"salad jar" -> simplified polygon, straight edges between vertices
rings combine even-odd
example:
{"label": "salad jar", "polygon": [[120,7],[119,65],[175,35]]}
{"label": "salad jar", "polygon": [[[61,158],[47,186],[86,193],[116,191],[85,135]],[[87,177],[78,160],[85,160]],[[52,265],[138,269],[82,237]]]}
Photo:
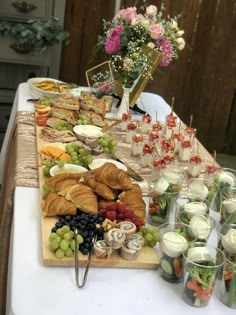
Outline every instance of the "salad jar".
{"label": "salad jar", "polygon": [[157,226],[163,223],[167,222],[171,219],[175,217],[174,208],[176,199],[181,189],[183,180],[185,173],[180,169],[170,167],[163,170],[159,178],[155,180],[151,180],[149,183],[149,199],[148,218],[148,222],[153,225]]}
{"label": "salad jar", "polygon": [[207,306],[210,300],[215,287],[215,283],[217,275],[218,270],[222,267],[225,261],[225,256],[223,252],[218,248],[208,244],[204,242],[193,242],[189,244],[188,249],[182,253],[184,261],[184,270],[183,293],[183,300],[188,304],[195,307],[202,307]]}
{"label": "salad jar", "polygon": [[220,300],[228,307],[236,309],[236,253],[233,254],[226,251],[225,252],[225,257],[226,255],[225,263],[224,263],[222,276],[220,290]]}
{"label": "salad jar", "polygon": [[220,221],[223,225],[223,223],[232,224],[236,224],[236,186],[231,186],[223,188],[222,188],[220,192],[221,198],[221,208],[220,212],[221,216],[221,221]]}
{"label": "salad jar", "polygon": [[160,242],[160,248],[161,252],[160,257],[159,273],[161,277],[165,280],[169,282],[176,283],[183,281],[183,270],[182,266],[183,262],[182,255],[182,251],[188,249],[188,242],[186,238],[182,235],[179,228],[179,224],[176,222],[171,222],[169,223],[165,223],[159,226]]}

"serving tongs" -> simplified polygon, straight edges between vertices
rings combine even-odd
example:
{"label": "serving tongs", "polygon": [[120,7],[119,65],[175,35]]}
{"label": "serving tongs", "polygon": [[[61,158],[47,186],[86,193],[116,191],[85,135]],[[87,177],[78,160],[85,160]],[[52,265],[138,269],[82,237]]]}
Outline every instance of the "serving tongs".
{"label": "serving tongs", "polygon": [[92,242],[92,246],[89,252],[88,257],[87,263],[85,269],[84,275],[83,276],[82,283],[80,283],[79,271],[80,267],[79,262],[79,256],[78,252],[79,248],[77,239],[78,231],[76,228],[74,232],[75,234],[75,272],[75,276],[76,284],[78,288],[82,288],[85,286],[87,279],[90,266],[92,253],[93,251],[93,247],[97,239],[97,235],[95,233],[95,235]]}

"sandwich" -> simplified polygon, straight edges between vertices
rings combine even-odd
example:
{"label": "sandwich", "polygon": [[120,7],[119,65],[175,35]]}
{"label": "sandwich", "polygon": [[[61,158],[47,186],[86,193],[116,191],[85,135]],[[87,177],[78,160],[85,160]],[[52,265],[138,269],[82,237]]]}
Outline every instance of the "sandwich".
{"label": "sandwich", "polygon": [[55,98],[53,101],[53,106],[56,108],[60,108],[67,109],[75,111],[78,111],[80,108],[80,104],[79,100],[73,97],[61,97],[59,98]]}

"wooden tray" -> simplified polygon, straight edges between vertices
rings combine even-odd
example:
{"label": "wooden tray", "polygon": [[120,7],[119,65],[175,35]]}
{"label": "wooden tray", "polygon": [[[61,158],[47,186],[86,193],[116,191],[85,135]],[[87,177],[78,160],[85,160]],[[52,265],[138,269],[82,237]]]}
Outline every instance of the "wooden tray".
{"label": "wooden tray", "polygon": [[[156,248],[146,247],[143,247],[139,256],[136,260],[130,261],[124,259],[120,257],[117,251],[114,251],[110,257],[106,258],[98,258],[93,255],[91,261],[91,266],[98,267],[103,267],[122,268],[153,269],[157,269],[159,265],[159,260],[157,256]],[[49,237],[51,232],[51,228],[54,226],[57,219],[56,217],[42,217],[41,223],[42,251],[42,257],[44,265],[55,266],[74,266],[74,257],[65,257],[61,259],[56,258],[54,254],[50,249],[49,244]],[[43,194],[42,189],[44,182],[44,178],[42,170],[40,158],[38,159],[39,167],[39,181],[40,193],[41,199]],[[41,127],[36,126],[37,143],[37,147],[38,151],[43,147],[41,146],[49,145],[48,143],[39,138]],[[86,266],[87,260],[87,256],[82,254],[79,251],[79,260],[81,266]],[[59,143],[49,143],[51,145],[56,146],[63,148],[65,144]]]}

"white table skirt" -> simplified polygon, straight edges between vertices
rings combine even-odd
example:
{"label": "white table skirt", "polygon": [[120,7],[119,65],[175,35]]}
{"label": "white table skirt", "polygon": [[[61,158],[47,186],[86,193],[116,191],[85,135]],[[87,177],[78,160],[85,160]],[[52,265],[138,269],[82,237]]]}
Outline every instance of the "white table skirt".
{"label": "white table skirt", "polygon": [[[7,146],[11,132],[15,119],[17,111],[34,111],[33,103],[27,101],[27,99],[32,98],[29,91],[28,83],[21,83],[18,87],[15,97],[10,118],[1,151],[0,156],[0,184],[2,183],[3,171]],[[151,115],[153,119],[156,119],[156,111],[158,114],[158,118],[160,121],[164,121],[167,114],[169,114],[171,110],[170,106],[165,102],[163,98],[157,95],[152,93],[147,93],[145,92],[141,94],[140,101],[136,102],[140,108],[143,109],[141,101],[145,104],[145,110]],[[114,118],[118,109],[113,105],[112,112],[107,114],[107,118]],[[133,119],[140,120],[142,115],[133,113],[135,112],[131,110],[131,112]]]}
{"label": "white table skirt", "polygon": [[157,270],[106,268],[90,268],[86,286],[82,289],[78,289],[75,284],[74,269],[70,267],[52,267],[44,266],[42,262],[40,211],[39,189],[18,187],[15,191],[14,206],[14,214],[12,234],[12,243],[8,285],[7,314],[24,315],[58,315],[73,314],[119,315],[144,314],[155,315],[160,313],[185,315],[194,314],[222,314],[226,315],[235,314],[235,310],[227,308],[219,300],[215,291],[209,304],[206,308],[198,309],[185,304],[181,297],[181,284],[171,284],[161,279]]}

